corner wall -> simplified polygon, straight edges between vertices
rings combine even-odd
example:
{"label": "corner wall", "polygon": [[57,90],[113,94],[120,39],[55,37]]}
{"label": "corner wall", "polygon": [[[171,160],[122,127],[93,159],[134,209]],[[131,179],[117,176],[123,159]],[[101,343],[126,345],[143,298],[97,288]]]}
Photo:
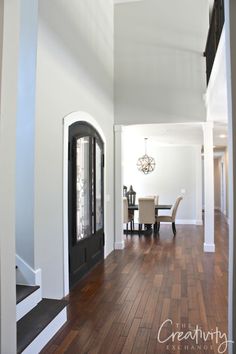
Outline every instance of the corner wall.
{"label": "corner wall", "polygon": [[39,0],[39,22],[37,68],[36,127],[35,178],[35,250],[36,268],[42,268],[43,296],[58,298],[62,297],[64,287],[63,280],[63,118],[72,112],[85,111],[96,120],[101,128],[107,141],[105,166],[106,170],[106,194],[105,198],[107,207],[106,224],[106,253],[109,254],[114,249],[114,205],[113,192],[114,188],[113,175],[113,126],[114,122],[113,113],[113,0],[71,0],[69,6],[62,0]]}
{"label": "corner wall", "polygon": [[234,0],[225,0],[225,12],[226,20],[225,24],[226,34],[226,64],[228,102],[229,124],[228,132],[229,170],[229,261],[228,294],[228,339],[234,341],[234,344],[230,344],[229,354],[235,353],[236,329],[236,264],[235,260],[236,256],[236,244],[234,240],[235,236],[236,222],[236,196],[235,192],[236,178],[235,170],[236,160],[236,124],[235,126],[236,118],[236,100],[234,99],[236,94],[236,69],[235,65],[236,59],[236,47],[235,43],[236,25],[236,4]]}
{"label": "corner wall", "polygon": [[215,209],[220,210],[221,210],[221,175],[220,168],[221,158],[215,158],[214,161],[214,197],[215,201],[214,205]]}
{"label": "corner wall", "polygon": [[[0,14],[0,18],[3,14],[3,39],[0,32],[0,47],[2,45],[2,62],[1,69],[0,124],[0,223],[1,227],[0,238],[0,313],[1,344],[0,353],[16,354],[16,295],[15,288],[16,284],[15,279],[15,157],[16,151],[15,140],[17,105],[17,90],[18,68],[19,42],[20,2],[19,0],[4,1],[4,9]],[[1,0],[1,6],[3,5]]]}
{"label": "corner wall", "polygon": [[19,61],[18,90],[17,115],[16,146],[16,254],[27,263],[30,267],[34,269],[34,178],[34,166],[35,130],[35,97],[36,75],[37,38],[38,0],[21,0],[20,44]]}

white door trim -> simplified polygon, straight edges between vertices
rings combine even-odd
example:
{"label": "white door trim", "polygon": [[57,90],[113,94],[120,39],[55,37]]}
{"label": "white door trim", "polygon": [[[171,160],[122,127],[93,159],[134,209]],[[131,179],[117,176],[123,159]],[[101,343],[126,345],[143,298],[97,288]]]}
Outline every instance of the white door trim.
{"label": "white door trim", "polygon": [[[73,112],[68,115],[63,119],[64,125],[63,150],[63,241],[64,245],[63,249],[64,257],[64,266],[63,264],[64,272],[64,296],[68,295],[69,291],[69,262],[68,257],[69,253],[68,244],[68,138],[69,128],[72,124],[76,122],[83,121],[88,123],[92,125],[97,131],[101,137],[104,143],[104,147],[105,157],[106,159],[106,141],[105,136],[100,126],[97,122],[91,115],[87,113],[82,111]],[[106,203],[104,203],[104,230],[106,236]],[[104,173],[104,196],[106,196],[106,167]]]}

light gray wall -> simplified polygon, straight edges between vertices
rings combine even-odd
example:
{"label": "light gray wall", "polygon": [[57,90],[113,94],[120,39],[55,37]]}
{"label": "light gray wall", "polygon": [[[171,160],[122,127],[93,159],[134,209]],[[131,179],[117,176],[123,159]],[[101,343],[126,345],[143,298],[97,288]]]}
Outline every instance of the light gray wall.
{"label": "light gray wall", "polygon": [[[132,185],[137,194],[137,198],[150,195],[159,195],[159,204],[173,204],[176,198],[185,190],[184,198],[179,208],[177,219],[186,220],[189,222],[202,219],[201,212],[202,204],[201,197],[202,179],[201,162],[201,146],[159,146],[153,139],[148,141],[148,155],[154,157],[156,164],[155,170],[151,173],[146,175],[138,171],[136,164],[139,157],[144,154],[144,148],[143,139],[136,139],[128,136],[124,141],[124,161],[123,165],[124,175],[124,184],[128,187]],[[167,212],[159,212],[162,214]]]}
{"label": "light gray wall", "polygon": [[[0,0],[0,98],[1,96],[1,86],[2,66],[2,56],[3,38],[3,17],[4,5],[3,0]],[[1,325],[2,325],[0,321],[0,349],[1,347]],[[1,293],[1,285],[2,287],[1,280],[1,272],[0,275],[0,295]],[[1,98],[0,100],[0,112],[1,110]]]}
{"label": "light gray wall", "polygon": [[84,111],[90,114],[99,124],[107,140],[106,159],[106,190],[108,195],[107,202],[106,229],[106,253],[112,252],[114,245],[113,151],[113,0],[71,0],[69,6],[67,0],[39,0],[39,22],[37,68],[36,127],[35,176],[35,259],[37,268],[42,268],[43,296],[59,298],[63,296],[63,118],[72,112]]}
{"label": "light gray wall", "polygon": [[18,91],[18,112],[17,116],[16,153],[16,253],[29,265],[34,269],[34,169],[35,119],[35,95],[36,73],[37,36],[38,0],[21,0],[21,7],[20,51],[19,64]]}
{"label": "light gray wall", "polygon": [[220,164],[221,158],[215,158],[214,161],[214,191],[215,205],[214,205],[216,209],[220,209],[221,207],[221,177]]}
{"label": "light gray wall", "polygon": [[229,217],[229,159],[228,152],[228,148],[227,146],[225,153],[225,170],[226,186],[226,216]]}
{"label": "light gray wall", "polygon": [[203,53],[205,49],[209,20],[209,3],[204,0],[182,0],[174,2],[170,0],[151,0],[115,5],[115,118],[116,124],[134,124],[153,123],[203,121],[207,118],[203,98],[206,89],[205,60]]}
{"label": "light gray wall", "polygon": [[[0,0],[0,83],[1,83],[2,69],[1,71],[2,65],[2,54],[3,38],[3,17],[4,5],[4,1],[2,0]],[[1,94],[1,84],[0,85],[0,96]],[[1,105],[1,101],[0,103]]]}
{"label": "light gray wall", "polygon": [[15,286],[16,282],[15,275],[15,156],[16,150],[15,139],[17,106],[17,95],[18,61],[20,6],[20,0],[4,1],[3,47],[2,64],[0,69],[2,72],[1,80],[0,113],[0,209],[0,223],[1,227],[0,236],[0,271],[1,291],[0,298],[1,344],[0,353],[16,354],[16,297]]}
{"label": "light gray wall", "polygon": [[236,195],[235,191],[236,181],[235,167],[236,163],[236,102],[235,98],[236,94],[236,68],[235,64],[236,60],[236,45],[235,41],[236,29],[236,2],[233,0],[225,0],[226,9],[225,7],[226,23],[225,22],[226,31],[226,60],[227,76],[228,106],[229,119],[228,126],[228,135],[229,179],[229,256],[228,301],[228,339],[234,341],[234,345],[230,345],[229,352],[231,354],[235,352],[236,330],[236,264],[235,260],[236,256],[236,244],[234,240],[235,236],[236,222]]}

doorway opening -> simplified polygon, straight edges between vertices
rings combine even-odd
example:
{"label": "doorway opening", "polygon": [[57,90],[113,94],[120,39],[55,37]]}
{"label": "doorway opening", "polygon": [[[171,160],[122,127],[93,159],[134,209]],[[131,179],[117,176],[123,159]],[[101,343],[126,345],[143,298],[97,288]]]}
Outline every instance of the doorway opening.
{"label": "doorway opening", "polygon": [[72,124],[69,129],[68,162],[68,231],[69,269],[69,284],[70,288],[77,284],[80,279],[96,264],[104,258],[104,143],[100,135],[93,126],[86,122],[80,121]]}

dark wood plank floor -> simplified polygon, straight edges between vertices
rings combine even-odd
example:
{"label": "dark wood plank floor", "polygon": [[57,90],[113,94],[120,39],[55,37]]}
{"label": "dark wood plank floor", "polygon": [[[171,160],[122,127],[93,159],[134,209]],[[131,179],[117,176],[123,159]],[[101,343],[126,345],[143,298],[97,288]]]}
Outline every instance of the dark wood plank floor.
{"label": "dark wood plank floor", "polygon": [[161,354],[172,353],[176,354],[181,353],[218,353],[218,346],[215,340],[199,341],[198,346],[194,340],[187,339],[180,342],[176,338],[165,343],[160,343],[157,337],[161,324],[168,319],[172,320],[172,325],[168,324],[161,330],[161,339],[167,338],[172,332],[181,331],[186,333],[198,325],[203,331],[215,330],[217,326],[221,332],[227,332],[227,289],[228,231],[224,216],[217,212],[216,217],[216,254],[203,254],[203,228],[199,226],[177,225],[177,236],[173,239],[170,225],[161,225],[160,236],[127,237],[125,250],[113,252],[104,263],[99,265],[73,290],[68,298],[69,302],[67,323],[42,352],[43,354],[54,353],[82,354],[89,353],[109,354],[116,353],[154,353]]}

